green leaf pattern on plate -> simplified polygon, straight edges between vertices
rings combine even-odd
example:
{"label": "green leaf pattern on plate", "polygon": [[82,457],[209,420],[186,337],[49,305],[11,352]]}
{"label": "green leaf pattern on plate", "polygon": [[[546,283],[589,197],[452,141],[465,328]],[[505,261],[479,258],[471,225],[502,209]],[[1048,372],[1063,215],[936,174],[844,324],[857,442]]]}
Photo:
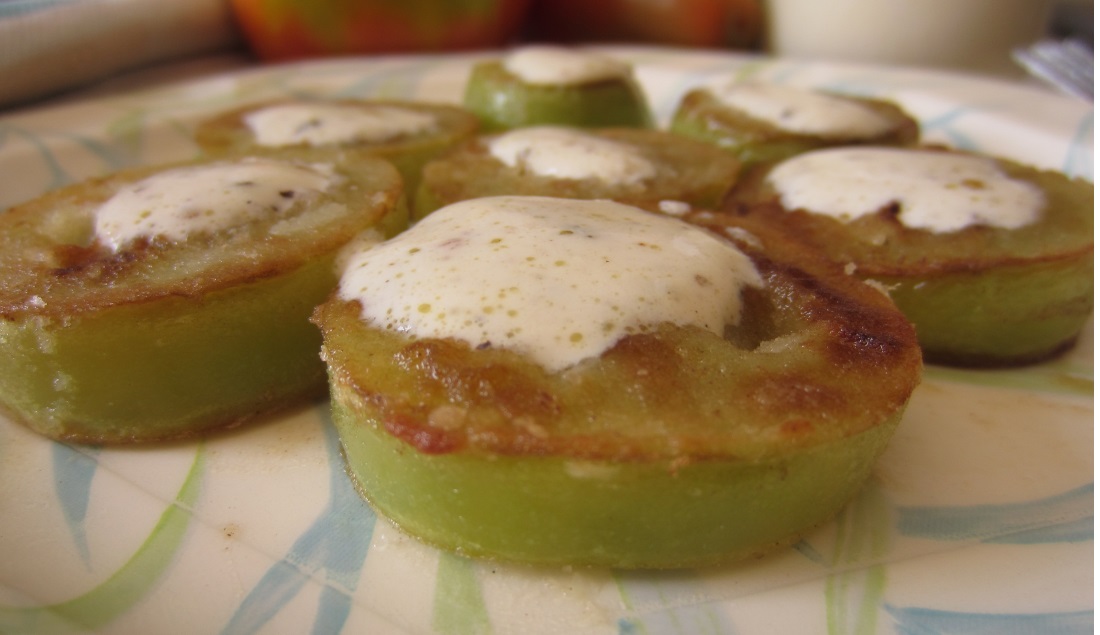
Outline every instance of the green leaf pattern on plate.
{"label": "green leaf pattern on plate", "polygon": [[21,608],[0,606],[0,633],[68,633],[76,629],[97,630],[107,625],[142,599],[153,583],[169,569],[184,538],[191,519],[191,509],[199,498],[203,469],[204,446],[200,443],[196,448],[193,464],[176,497],[168,506],[145,541],[127,562],[104,582],[80,596],[68,601],[44,606]]}

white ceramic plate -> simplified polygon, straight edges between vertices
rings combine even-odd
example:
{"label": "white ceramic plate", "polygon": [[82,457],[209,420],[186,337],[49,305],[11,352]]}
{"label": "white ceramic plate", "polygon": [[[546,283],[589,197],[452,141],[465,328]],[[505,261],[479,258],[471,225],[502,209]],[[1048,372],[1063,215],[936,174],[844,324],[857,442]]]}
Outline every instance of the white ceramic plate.
{"label": "white ceramic plate", "polygon": [[[713,570],[654,573],[564,569],[540,570],[468,560],[434,550],[403,536],[364,505],[348,483],[325,406],[304,409],[199,443],[107,450],[54,444],[0,418],[0,633],[601,633],[616,634],[891,633],[1091,633],[1093,624],[1093,369],[1091,324],[1080,345],[1065,358],[1024,370],[977,373],[930,367],[894,440],[862,494],[838,518],[791,549],[760,560]],[[0,206],[7,206],[69,182],[129,165],[186,157],[197,152],[188,135],[199,118],[237,104],[279,95],[378,96],[457,102],[473,56],[333,60],[244,70],[171,85],[0,116]],[[665,122],[681,93],[693,86],[735,74],[896,99],[921,120],[927,138],[1092,178],[1092,107],[1029,87],[925,71],[763,60],[727,54],[612,48],[635,64],[659,118]]]}

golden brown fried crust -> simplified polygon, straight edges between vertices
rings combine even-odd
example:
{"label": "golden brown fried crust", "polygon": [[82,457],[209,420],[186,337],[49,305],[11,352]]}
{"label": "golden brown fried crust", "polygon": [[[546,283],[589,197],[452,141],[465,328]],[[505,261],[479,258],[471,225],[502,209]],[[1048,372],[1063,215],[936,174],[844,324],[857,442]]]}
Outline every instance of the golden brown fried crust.
{"label": "golden brown fried crust", "polygon": [[489,154],[487,136],[464,144],[426,165],[422,187],[439,207],[470,198],[500,195],[532,195],[584,199],[605,198],[655,210],[661,200],[683,201],[698,207],[712,208],[719,203],[735,183],[741,167],[737,159],[709,144],[662,131],[630,128],[586,129],[587,134],[632,146],[656,167],[657,176],[638,183],[608,183],[598,179],[572,179],[543,176],[530,173],[521,168],[507,166]]}
{"label": "golden brown fried crust", "polygon": [[[742,243],[764,278],[766,287],[747,303],[744,321],[763,321],[748,338],[722,338],[693,327],[662,325],[652,332],[626,336],[600,357],[552,374],[516,353],[496,348],[481,349],[451,340],[419,340],[368,326],[359,319],[358,304],[334,298],[316,310],[314,320],[324,332],[326,358],[334,381],[357,392],[369,412],[356,413],[421,452],[545,456],[579,459],[631,461],[776,456],[795,447],[845,438],[879,425],[901,411],[920,378],[921,358],[913,328],[885,296],[782,237],[770,235],[760,248]],[[724,237],[737,219],[725,216],[710,226]]]}
{"label": "golden brown fried crust", "polygon": [[[908,228],[898,222],[896,205],[846,223],[805,210],[785,210],[781,204],[778,195],[764,180],[775,164],[760,165],[746,172],[726,201],[722,209],[752,226],[774,225],[787,234],[823,252],[840,264],[854,263],[861,277],[921,277],[950,273],[980,272],[988,269],[1064,261],[1084,257],[1093,252],[1093,186],[1082,179],[1071,179],[1058,172],[1035,169],[998,158],[998,163],[1009,176],[1033,183],[1046,194],[1047,203],[1040,222],[1017,231],[987,226],[972,226],[956,232],[938,233]],[[923,150],[961,152],[937,147],[927,147]]]}
{"label": "golden brown fried crust", "polygon": [[734,241],[750,255],[767,280],[766,286],[775,289],[773,295],[787,302],[801,301],[800,312],[809,323],[829,324],[832,362],[842,365],[849,363],[864,364],[871,361],[888,366],[897,362],[911,344],[912,328],[886,295],[844,272],[842,267],[817,250],[807,248],[806,244],[781,232],[766,223],[752,222],[740,217],[703,211],[691,214],[684,220],[703,226],[720,235],[747,236]]}
{"label": "golden brown fried crust", "polygon": [[317,206],[331,200],[346,207],[347,213],[325,224],[323,231],[313,230],[286,235],[273,235],[267,230],[280,219],[273,218],[231,231],[232,235],[196,236],[179,243],[144,241],[115,252],[94,240],[94,210],[123,186],[171,168],[203,164],[203,160],[137,168],[71,185],[15,207],[0,216],[0,316],[13,319],[30,314],[59,319],[87,311],[174,296],[194,298],[281,275],[331,253],[361,231],[379,223],[403,195],[401,178],[388,162],[355,151],[288,151],[268,155],[277,158],[333,163],[337,171],[348,179],[346,189],[315,202]]}

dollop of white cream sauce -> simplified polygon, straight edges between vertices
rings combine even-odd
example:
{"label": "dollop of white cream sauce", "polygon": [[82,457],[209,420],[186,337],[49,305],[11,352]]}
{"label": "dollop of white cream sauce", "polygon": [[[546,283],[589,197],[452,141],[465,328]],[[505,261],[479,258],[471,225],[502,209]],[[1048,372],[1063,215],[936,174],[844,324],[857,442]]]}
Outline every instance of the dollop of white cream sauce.
{"label": "dollop of white cream sauce", "polygon": [[787,86],[756,83],[738,83],[734,82],[710,89],[712,94],[724,105],[789,132],[827,137],[847,137],[859,139],[871,138],[889,132],[892,122],[871,108],[858,102],[814,90]]}
{"label": "dollop of white cream sauce", "polygon": [[657,173],[656,167],[633,146],[569,128],[549,126],[540,126],[517,129],[492,138],[488,142],[489,154],[508,166],[541,176],[566,179],[595,179],[611,184],[635,184],[654,177]]}
{"label": "dollop of white cream sauce", "polygon": [[297,202],[323,192],[340,179],[329,164],[306,165],[264,158],[248,158],[235,162],[221,162],[166,170],[121,188],[95,211],[94,231],[100,241],[117,251],[138,238],[180,241],[193,234],[222,231],[266,217],[274,217],[283,213]]}
{"label": "dollop of white cream sauce", "polygon": [[399,137],[424,133],[438,129],[439,123],[435,116],[425,112],[384,105],[357,105],[322,103],[285,103],[260,108],[245,115],[243,120],[259,146],[278,147],[303,144],[314,146],[336,144],[385,142]]}
{"label": "dollop of white cream sauce", "polygon": [[646,331],[663,322],[699,326],[718,334],[740,320],[742,287],[763,284],[751,260],[731,244],[687,223],[614,202],[511,196],[467,200],[439,209],[403,234],[372,247],[362,247],[345,258],[338,294],[345,300],[360,302],[365,323],[422,338],[455,338],[474,346],[502,347],[525,354],[549,370],[557,371],[601,354],[626,334]]}
{"label": "dollop of white cream sauce", "polygon": [[628,78],[633,73],[630,65],[622,61],[598,53],[556,46],[536,45],[520,48],[505,56],[502,62],[505,69],[526,83],[540,85],[575,85]]}
{"label": "dollop of white cream sauce", "polygon": [[1046,200],[1042,191],[1031,183],[1011,178],[991,159],[970,155],[946,152],[884,148],[836,148],[805,153],[782,162],[770,172],[766,180],[778,193],[783,206],[788,209],[799,209],[830,216],[846,222],[893,205],[898,205],[897,220],[907,227],[935,232],[952,232],[976,225],[1015,229],[1034,223],[1040,218]]}

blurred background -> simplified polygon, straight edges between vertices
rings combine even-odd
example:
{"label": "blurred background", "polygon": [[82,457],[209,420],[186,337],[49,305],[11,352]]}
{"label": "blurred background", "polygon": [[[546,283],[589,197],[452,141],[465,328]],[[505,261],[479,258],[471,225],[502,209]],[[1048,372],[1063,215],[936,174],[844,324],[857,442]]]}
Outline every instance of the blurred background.
{"label": "blurred background", "polygon": [[1044,38],[1071,38],[1086,46],[1090,59],[1093,45],[1094,0],[283,0],[0,0],[0,107],[48,95],[122,72],[175,60],[229,51],[246,55],[259,62],[279,62],[320,56],[480,50],[531,42],[584,43],[627,43],[660,46],[715,48],[756,54],[940,68],[1017,78],[1024,76],[1011,51]]}

